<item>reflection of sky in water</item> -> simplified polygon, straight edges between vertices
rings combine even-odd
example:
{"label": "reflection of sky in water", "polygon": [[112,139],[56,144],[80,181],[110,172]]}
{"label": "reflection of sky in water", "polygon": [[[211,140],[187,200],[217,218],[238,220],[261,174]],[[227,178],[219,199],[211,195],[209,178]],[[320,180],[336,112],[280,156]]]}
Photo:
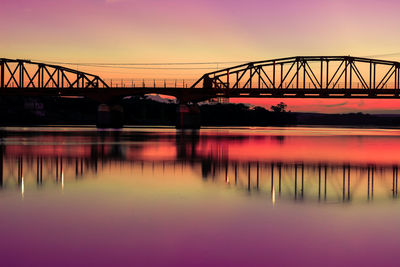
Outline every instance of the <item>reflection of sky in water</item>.
{"label": "reflection of sky in water", "polygon": [[17,129],[2,134],[2,188],[0,192],[1,227],[3,231],[0,248],[3,263],[57,265],[178,265],[321,265],[395,265],[397,246],[400,242],[398,226],[400,219],[397,193],[398,161],[396,154],[400,145],[399,130],[324,129],[320,128],[309,129],[261,128],[250,131],[245,129],[207,129],[198,134],[176,134],[174,129],[136,129],[100,134],[90,129],[67,129],[67,134],[50,128],[34,133]]}

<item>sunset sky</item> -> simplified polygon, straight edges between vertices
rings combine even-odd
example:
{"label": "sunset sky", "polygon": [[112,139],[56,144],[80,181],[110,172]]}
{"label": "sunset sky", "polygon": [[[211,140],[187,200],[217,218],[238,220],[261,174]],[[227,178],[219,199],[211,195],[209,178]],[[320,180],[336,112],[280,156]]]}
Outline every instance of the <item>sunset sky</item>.
{"label": "sunset sky", "polygon": [[[197,62],[230,62],[207,65],[190,65],[186,68],[146,69],[142,66],[114,68],[78,66],[71,66],[100,75],[106,79],[185,79],[189,82],[200,77],[203,73],[242,62],[300,55],[347,55],[371,57],[400,61],[400,44],[399,19],[400,2],[394,0],[230,0],[45,0],[1,0],[0,29],[3,37],[0,43],[0,57],[18,58],[66,63],[136,63]],[[366,100],[285,100],[292,111],[335,112],[351,112],[396,113],[400,106],[400,101]],[[268,107],[281,99],[243,99],[231,102],[246,102]]]}

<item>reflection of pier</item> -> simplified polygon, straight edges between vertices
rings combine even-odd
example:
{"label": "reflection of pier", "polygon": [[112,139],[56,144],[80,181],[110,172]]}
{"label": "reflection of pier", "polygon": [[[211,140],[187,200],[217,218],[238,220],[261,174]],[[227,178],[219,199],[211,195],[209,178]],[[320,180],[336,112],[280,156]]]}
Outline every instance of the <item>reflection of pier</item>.
{"label": "reflection of pier", "polygon": [[225,162],[217,163],[215,162],[210,165],[209,172],[205,179],[209,179],[214,182],[223,182],[229,185],[233,185],[238,188],[253,193],[263,193],[268,194],[272,197],[278,196],[295,200],[309,200],[343,202],[350,202],[355,198],[359,200],[365,199],[370,200],[374,199],[374,192],[378,191],[380,198],[398,198],[398,166],[349,165],[348,164],[338,165],[331,165],[320,163],[313,164],[297,163],[269,162]]}
{"label": "reflection of pier", "polygon": [[[167,172],[178,172],[189,167],[205,182],[228,187],[250,194],[267,196],[275,201],[282,200],[333,202],[348,202],[394,198],[398,198],[398,164],[359,163],[355,162],[337,163],[326,161],[300,161],[276,159],[263,159],[257,160],[229,158],[227,151],[231,139],[233,143],[242,141],[241,139],[230,137],[228,144],[221,145],[221,137],[203,137],[196,134],[185,135],[143,136],[114,136],[93,135],[84,137],[75,135],[72,143],[64,146],[64,141],[70,137],[61,137],[62,142],[55,142],[50,145],[8,145],[0,144],[0,187],[5,190],[36,184],[38,188],[51,184],[64,186],[64,182],[83,179],[100,173],[106,168],[129,168],[138,167],[144,170],[150,168]],[[160,154],[158,150],[149,154],[149,143],[154,140],[157,145],[165,143],[172,152],[166,155]],[[273,137],[271,141],[282,145],[284,140]]]}
{"label": "reflection of pier", "polygon": [[9,158],[5,156],[1,162],[2,170],[0,184],[3,189],[21,187],[24,179],[34,181],[40,187],[47,183],[59,184],[64,175],[69,178],[82,179],[88,174],[94,174],[113,165],[118,165],[122,168],[138,167],[142,169],[162,170],[166,172],[178,172],[189,167],[197,171],[206,183],[223,184],[251,194],[263,194],[278,199],[289,199],[301,201],[348,202],[355,200],[372,200],[376,198],[398,198],[398,166],[348,165],[349,164],[337,165],[318,163],[262,162],[228,161],[221,161],[209,159],[163,160],[131,160],[91,158],[35,157],[23,156]]}
{"label": "reflection of pier", "polygon": [[15,184],[21,187],[24,179],[34,181],[39,187],[43,186],[46,182],[63,183],[63,176],[67,170],[69,174],[73,169],[75,172],[75,178],[78,179],[84,176],[84,170],[95,170],[96,168],[91,164],[93,163],[83,158],[69,159],[65,159],[61,157],[49,158],[51,157],[24,157],[22,156],[9,158],[3,156],[3,160],[0,161],[0,187],[4,189],[10,187],[12,188]]}

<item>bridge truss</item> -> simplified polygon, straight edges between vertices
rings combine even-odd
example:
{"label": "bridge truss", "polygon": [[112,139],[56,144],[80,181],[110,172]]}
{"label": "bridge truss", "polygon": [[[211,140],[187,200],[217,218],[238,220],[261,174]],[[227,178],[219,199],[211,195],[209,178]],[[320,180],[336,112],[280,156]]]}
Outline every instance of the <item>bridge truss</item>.
{"label": "bridge truss", "polygon": [[17,88],[22,89],[41,89],[44,95],[46,91],[45,89],[74,89],[109,88],[109,86],[98,76],[72,69],[60,66],[35,62],[28,60],[18,60],[0,58],[0,88],[3,89]]}
{"label": "bridge truss", "polygon": [[322,98],[335,98],[339,97],[352,98],[399,98],[400,88],[400,62],[345,56],[308,56],[304,57],[291,57],[248,63],[204,74],[191,88],[202,87],[216,92],[216,96],[227,97],[290,97],[305,98],[309,97]]}
{"label": "bridge truss", "polygon": [[216,71],[205,74],[189,88],[174,86],[167,87],[164,80],[163,86],[156,86],[156,82],[150,86],[127,86],[111,87],[98,76],[65,67],[26,60],[0,59],[0,95],[65,96],[85,96],[103,98],[151,94],[159,94],[177,97],[182,102],[196,102],[216,98],[246,97],[269,98],[385,98],[400,99],[400,62],[348,56],[303,56],[301,57],[291,57],[252,62]]}

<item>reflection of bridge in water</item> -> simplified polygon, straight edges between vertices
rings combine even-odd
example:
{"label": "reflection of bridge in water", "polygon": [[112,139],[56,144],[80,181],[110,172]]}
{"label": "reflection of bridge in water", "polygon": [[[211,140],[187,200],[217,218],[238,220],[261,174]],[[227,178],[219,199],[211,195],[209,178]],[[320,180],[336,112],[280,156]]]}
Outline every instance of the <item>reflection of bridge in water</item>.
{"label": "reflection of bridge in water", "polygon": [[[249,192],[265,193],[269,193],[273,200],[279,196],[280,197],[298,200],[313,200],[335,202],[339,201],[348,202],[354,199],[360,200],[364,199],[368,200],[372,200],[378,183],[379,198],[386,197],[398,198],[398,189],[397,185],[398,177],[398,166],[340,165],[294,163],[272,162],[257,162],[239,163],[235,162],[209,166],[212,168],[212,179],[218,178],[228,184],[233,184],[238,187]],[[221,175],[216,175],[216,167]]]}
{"label": "reflection of bridge in water", "polygon": [[[326,161],[298,161],[230,159],[221,153],[211,153],[208,148],[203,149],[198,147],[199,135],[164,137],[164,141],[174,147],[176,152],[175,157],[163,157],[145,156],[140,152],[146,150],[146,142],[125,144],[123,140],[112,138],[113,142],[109,142],[103,136],[99,141],[96,136],[93,143],[79,144],[81,152],[74,148],[67,148],[61,144],[38,146],[29,150],[27,145],[1,145],[0,176],[0,185],[3,190],[23,190],[29,185],[35,184],[38,188],[52,185],[62,187],[73,179],[79,180],[92,177],[102,173],[103,169],[116,168],[127,169],[131,168],[150,169],[184,176],[189,175],[188,168],[194,170],[198,177],[202,177],[204,182],[232,188],[244,192],[267,196],[274,202],[278,200],[344,202],[398,198],[398,164],[334,163]],[[217,150],[221,150],[217,138],[213,141],[217,146]]]}

